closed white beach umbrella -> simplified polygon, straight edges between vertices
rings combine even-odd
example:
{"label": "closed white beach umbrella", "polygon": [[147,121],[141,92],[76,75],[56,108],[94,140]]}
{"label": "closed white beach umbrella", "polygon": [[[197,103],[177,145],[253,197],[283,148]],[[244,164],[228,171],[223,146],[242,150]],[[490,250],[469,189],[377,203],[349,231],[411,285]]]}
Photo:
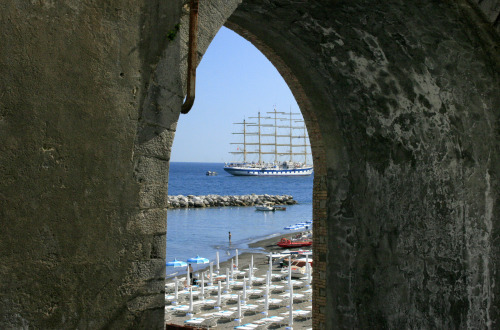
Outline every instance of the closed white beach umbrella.
{"label": "closed white beach umbrella", "polygon": [[269,277],[270,273],[268,271],[267,276],[265,295],[265,300],[264,313],[267,317],[268,313],[269,305]]}
{"label": "closed white beach umbrella", "polygon": [[213,285],[213,262],[210,262],[210,265],[209,270],[210,270],[209,277],[209,285]]}
{"label": "closed white beach umbrella", "polygon": [[221,306],[221,294],[222,296],[221,289],[221,281],[218,281],[218,295],[216,304],[216,308],[220,308]]}
{"label": "closed white beach umbrella", "polygon": [[230,269],[226,268],[226,292],[229,292],[230,288],[229,286],[230,282],[229,274],[229,270]]}
{"label": "closed white beach umbrella", "polygon": [[237,306],[238,324],[242,323],[241,322],[242,314],[241,307],[241,303],[240,296],[238,293],[238,299],[237,304],[238,304]]}
{"label": "closed white beach umbrella", "polygon": [[201,274],[201,299],[204,300],[204,294],[205,289],[204,291],[205,284],[204,286],[205,282],[204,279],[205,276],[203,271]]}
{"label": "closed white beach umbrella", "polygon": [[249,268],[249,280],[248,278],[249,288],[253,287],[252,286],[252,272],[251,268],[252,270],[251,266],[252,266],[250,263]]}
{"label": "closed white beach umbrella", "polygon": [[254,267],[254,262],[253,253],[251,256],[251,265],[250,272],[252,275],[253,277]]}
{"label": "closed white beach umbrella", "polygon": [[235,258],[236,258],[235,263],[236,268],[237,270],[239,266],[238,261],[238,249],[236,249]]}
{"label": "closed white beach umbrella", "polygon": [[244,277],[243,282],[243,298],[242,298],[246,305],[247,293],[246,294],[247,287],[247,281],[246,277]]}
{"label": "closed white beach umbrella", "polygon": [[193,312],[193,296],[192,287],[190,287],[190,297],[189,308],[188,312],[192,314]]}
{"label": "closed white beach umbrella", "polygon": [[311,283],[311,267],[309,263],[308,256],[307,254],[306,256],[306,265],[307,281],[307,286],[309,287]]}
{"label": "closed white beach umbrella", "polygon": [[291,286],[290,289],[290,302],[289,319],[289,329],[294,329],[292,328],[293,326],[293,286]]}
{"label": "closed white beach umbrella", "polygon": [[234,262],[232,258],[231,260],[231,273],[230,271],[231,275],[231,280],[234,281]]}
{"label": "closed white beach umbrella", "polygon": [[269,256],[269,276],[272,277],[272,253]]}
{"label": "closed white beach umbrella", "polygon": [[177,304],[178,298],[178,280],[176,276],[174,279],[174,285],[175,289],[174,294],[174,300],[173,304]]}
{"label": "closed white beach umbrella", "polygon": [[292,271],[291,256],[289,257],[288,274],[288,282],[290,290],[292,289],[292,285],[291,281],[292,277],[291,278]]}
{"label": "closed white beach umbrella", "polygon": [[219,261],[219,253],[217,250],[216,255],[216,269],[218,275],[219,273],[219,268],[220,270]]}

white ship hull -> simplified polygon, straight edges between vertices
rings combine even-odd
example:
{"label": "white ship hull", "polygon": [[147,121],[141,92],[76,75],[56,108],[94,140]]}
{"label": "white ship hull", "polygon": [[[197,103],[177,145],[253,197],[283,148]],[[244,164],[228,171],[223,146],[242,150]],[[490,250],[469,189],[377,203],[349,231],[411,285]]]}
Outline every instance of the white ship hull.
{"label": "white ship hull", "polygon": [[230,166],[227,166],[223,168],[227,172],[235,176],[308,176],[312,174],[313,170],[312,166],[308,167],[304,167],[291,169],[267,168],[258,168]]}

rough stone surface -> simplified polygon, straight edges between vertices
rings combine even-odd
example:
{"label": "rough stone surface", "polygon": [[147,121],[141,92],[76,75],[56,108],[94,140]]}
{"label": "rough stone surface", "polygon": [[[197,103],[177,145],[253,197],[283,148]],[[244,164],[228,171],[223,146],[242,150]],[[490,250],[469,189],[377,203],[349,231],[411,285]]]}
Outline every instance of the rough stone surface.
{"label": "rough stone surface", "polygon": [[[500,0],[453,1],[369,1],[213,0],[200,2],[199,55],[203,54],[223,23],[254,43],[275,65],[295,95],[306,120],[315,161],[314,202],[314,328],[498,328],[500,324],[499,153],[500,65],[498,45]],[[168,175],[170,151],[185,90],[187,15],[185,1],[130,0],[126,1],[29,1],[7,0],[0,3],[0,226],[0,328],[161,328],[163,324],[163,293]]]}
{"label": "rough stone surface", "polygon": [[[314,325],[319,328],[357,327],[362,328],[434,328],[495,327],[499,325],[498,270],[498,234],[498,112],[500,101],[498,67],[498,37],[489,31],[479,32],[481,24],[466,3],[412,3],[355,1],[326,5],[322,2],[295,3],[259,1],[243,3],[228,21],[235,30],[247,30],[259,42],[271,47],[275,55],[283,60],[301,83],[317,117],[326,154],[327,215],[325,232],[315,221],[315,311]],[[323,206],[315,204],[315,214],[321,215]]]}

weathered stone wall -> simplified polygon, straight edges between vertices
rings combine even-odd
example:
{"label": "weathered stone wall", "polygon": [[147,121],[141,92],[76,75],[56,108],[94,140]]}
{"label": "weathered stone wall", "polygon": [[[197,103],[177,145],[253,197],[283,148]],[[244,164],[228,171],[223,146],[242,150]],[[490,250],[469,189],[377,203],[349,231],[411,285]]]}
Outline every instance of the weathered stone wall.
{"label": "weathered stone wall", "polygon": [[[469,2],[345,1],[245,1],[213,0],[200,3],[199,55],[203,54],[217,31],[228,20],[227,25],[253,42],[276,66],[292,90],[306,119],[315,160],[314,213],[315,247],[314,322],[315,328],[499,327],[500,266],[498,186],[499,155],[498,116],[500,89],[498,39],[500,1],[488,0]],[[185,1],[7,1],[0,3],[0,243],[0,327],[69,328],[162,328],[168,169],[170,150],[183,97],[187,28]]]}
{"label": "weathered stone wall", "polygon": [[[165,206],[169,148],[162,149],[163,157],[149,157],[154,133],[161,139],[170,132],[163,127],[148,135],[146,122],[153,102],[163,102],[160,95],[147,94],[153,68],[166,48],[175,48],[175,40],[171,42],[165,37],[179,20],[181,5],[173,1],[44,1],[2,1],[0,5],[0,220],[0,328],[160,328],[163,323],[163,296],[166,217],[160,209]],[[179,58],[171,61],[169,76],[175,79]],[[170,146],[172,137],[167,137],[163,146]]]}
{"label": "weathered stone wall", "polygon": [[[500,105],[498,37],[491,28],[487,29],[478,12],[466,3],[424,2],[419,3],[355,1],[326,5],[322,2],[293,3],[244,2],[228,21],[235,30],[247,30],[260,43],[266,44],[290,68],[312,104],[326,152],[327,178],[316,178],[319,186],[326,179],[328,200],[326,221],[317,221],[317,216],[323,219],[325,208],[315,202],[315,326],[319,328],[357,327],[364,328],[417,328],[496,327],[499,321],[498,278],[498,220],[498,109]],[[328,240],[321,239],[326,232]]]}

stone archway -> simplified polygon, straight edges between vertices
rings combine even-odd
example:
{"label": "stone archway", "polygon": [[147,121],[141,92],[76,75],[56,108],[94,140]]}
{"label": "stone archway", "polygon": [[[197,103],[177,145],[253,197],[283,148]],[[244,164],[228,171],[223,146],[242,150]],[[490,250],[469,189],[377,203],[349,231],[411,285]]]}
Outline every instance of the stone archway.
{"label": "stone archway", "polygon": [[[314,193],[315,241],[314,328],[381,327],[496,327],[499,322],[499,274],[498,141],[499,75],[498,1],[477,1],[481,12],[469,2],[386,2],[266,1],[212,1],[203,1],[200,10],[200,53],[224,23],[253,41],[276,64],[299,101],[310,132],[315,157],[319,159]],[[4,327],[162,327],[166,189],[169,157],[183,96],[187,28],[184,1],[87,1],[77,3],[44,1],[25,3],[10,0],[0,6],[0,73],[0,162],[1,278],[0,323]]]}

